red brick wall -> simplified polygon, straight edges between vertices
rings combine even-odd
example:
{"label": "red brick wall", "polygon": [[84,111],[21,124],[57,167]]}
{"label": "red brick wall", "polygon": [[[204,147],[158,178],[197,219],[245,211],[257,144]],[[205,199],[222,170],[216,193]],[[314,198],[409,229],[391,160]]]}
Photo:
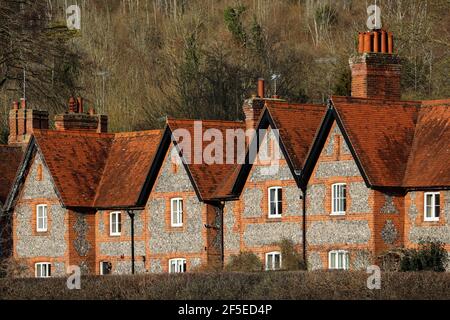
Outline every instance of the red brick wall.
{"label": "red brick wall", "polygon": [[399,58],[395,55],[379,53],[369,53],[351,59],[352,79],[352,97],[373,98],[400,100],[401,96],[401,67]]}

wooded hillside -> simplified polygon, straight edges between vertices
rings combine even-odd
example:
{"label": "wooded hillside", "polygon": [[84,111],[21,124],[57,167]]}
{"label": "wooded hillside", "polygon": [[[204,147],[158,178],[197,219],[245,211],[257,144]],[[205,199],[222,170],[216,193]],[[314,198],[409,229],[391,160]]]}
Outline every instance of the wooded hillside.
{"label": "wooded hillside", "polygon": [[[126,131],[163,127],[165,116],[197,118],[242,119],[241,108],[243,100],[254,92],[257,77],[264,77],[269,81],[268,89],[275,94],[275,82],[269,80],[274,73],[281,76],[276,82],[276,93],[289,100],[323,102],[330,93],[349,95],[349,56],[355,53],[357,32],[366,30],[367,6],[375,1],[351,0],[110,0],[0,0],[0,142],[4,142],[7,135],[7,117],[12,101],[23,97],[24,69],[26,77],[26,97],[33,107],[49,110],[51,114],[62,111],[70,95],[85,97],[87,104],[102,113],[109,114],[111,131]],[[450,97],[450,2],[446,0],[379,0],[384,28],[394,32],[396,49],[403,59],[403,99],[425,99]],[[69,31],[65,26],[65,7],[77,3],[81,8],[81,31]]]}

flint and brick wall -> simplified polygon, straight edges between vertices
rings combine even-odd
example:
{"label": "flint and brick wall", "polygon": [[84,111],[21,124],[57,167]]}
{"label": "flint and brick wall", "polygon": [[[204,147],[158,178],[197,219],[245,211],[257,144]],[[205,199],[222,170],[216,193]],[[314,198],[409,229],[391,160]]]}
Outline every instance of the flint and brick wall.
{"label": "flint and brick wall", "polygon": [[[425,221],[424,214],[424,192],[418,191],[408,193],[405,197],[405,206],[406,210],[405,221],[405,246],[408,248],[417,248],[419,243],[423,240],[430,240],[439,241],[445,244],[445,248],[450,256],[450,191],[446,190],[444,191],[440,191],[440,214],[439,221],[433,222]],[[447,266],[447,270],[450,271],[450,262]]]}
{"label": "flint and brick wall", "polygon": [[[314,169],[307,188],[306,203],[306,235],[308,268],[314,270],[328,268],[328,253],[332,250],[346,250],[350,252],[350,269],[361,269],[371,264],[374,248],[374,223],[373,210],[375,206],[374,192],[367,188],[363,178],[338,127],[334,125]],[[336,183],[347,183],[347,209],[345,216],[332,216],[331,200],[332,186]]]}
{"label": "flint and brick wall", "polygon": [[[301,198],[302,193],[296,183],[286,160],[282,157],[277,168],[267,163],[257,161],[252,168],[239,200],[226,203],[224,209],[224,231],[225,263],[229,262],[231,255],[235,255],[241,252],[250,251],[258,255],[263,263],[265,259],[265,254],[272,251],[280,251],[279,243],[284,239],[292,240],[299,251],[302,247],[303,205]],[[269,187],[282,187],[282,218],[268,218],[268,191]]]}
{"label": "flint and brick wall", "polygon": [[[95,224],[96,226],[96,273],[100,275],[100,262],[110,262],[112,266],[111,274],[130,274],[132,269],[131,226],[131,219],[126,211],[108,210],[97,211]],[[143,273],[146,271],[145,266],[146,257],[145,240],[145,215],[143,211],[134,211],[135,215],[134,220],[134,231],[135,235],[134,239],[135,261],[135,273]],[[120,212],[121,216],[121,232],[119,236],[112,236],[110,233],[110,216],[111,212]]]}
{"label": "flint and brick wall", "polygon": [[[13,213],[13,256],[18,260],[25,263],[29,266],[30,276],[34,276],[35,270],[35,263],[42,262],[48,262],[52,264],[52,276],[64,276],[69,262],[69,222],[67,212],[68,211],[61,206],[48,170],[43,162],[39,153],[36,152]],[[38,233],[36,225],[36,206],[40,204],[47,204],[48,227],[48,231]]]}
{"label": "flint and brick wall", "polygon": [[[199,201],[188,175],[177,154],[173,152],[173,156],[178,163],[172,162],[172,147],[167,154],[149,198],[146,208],[146,254],[148,258],[147,267],[150,272],[169,272],[169,259],[180,258],[186,259],[188,271],[206,265],[208,260],[208,233],[204,225],[209,223],[208,214],[212,212],[207,205]],[[183,198],[183,227],[171,227],[171,198]]]}
{"label": "flint and brick wall", "polygon": [[[170,258],[183,258],[187,259],[187,270],[220,264],[222,244],[221,226],[223,213],[223,239],[225,263],[229,261],[231,255],[244,251],[254,252],[264,262],[266,253],[279,250],[279,242],[284,239],[292,239],[301,252],[303,239],[303,206],[302,193],[296,184],[285,159],[281,159],[277,170],[271,171],[267,163],[257,163],[253,166],[239,200],[225,202],[223,209],[219,206],[200,202],[183,165],[172,163],[171,150],[167,154],[144,211],[135,211],[135,269],[137,273],[149,272],[153,273],[168,272]],[[360,270],[374,263],[377,256],[389,250],[402,247],[417,248],[420,241],[430,239],[445,242],[446,250],[450,252],[450,191],[441,191],[441,209],[439,222],[424,222],[424,192],[417,191],[406,194],[385,193],[367,188],[363,178],[338,127],[334,125],[326,142],[308,184],[306,198],[306,237],[308,266],[310,270],[328,269],[328,253],[332,250],[347,250],[350,255],[350,268]],[[36,152],[13,213],[13,256],[29,265],[30,276],[34,276],[34,264],[38,262],[51,262],[53,276],[64,276],[69,265],[79,265],[84,274],[99,274],[101,261],[112,262],[112,274],[131,274],[131,219],[126,211],[121,211],[122,230],[120,236],[110,236],[110,210],[77,212],[63,208],[58,197],[49,172],[39,153]],[[345,216],[331,216],[331,188],[334,183],[347,183],[347,210]],[[283,187],[282,218],[272,219],[268,217],[268,187]],[[183,228],[173,228],[170,223],[170,200],[175,197],[183,198]],[[36,233],[36,208],[37,204],[46,204],[48,208],[48,232]]]}
{"label": "flint and brick wall", "polygon": [[97,240],[96,242],[95,211],[85,212],[76,212],[68,209],[66,214],[69,222],[69,240],[68,244],[70,265],[80,266],[82,274],[97,274],[96,252]]}

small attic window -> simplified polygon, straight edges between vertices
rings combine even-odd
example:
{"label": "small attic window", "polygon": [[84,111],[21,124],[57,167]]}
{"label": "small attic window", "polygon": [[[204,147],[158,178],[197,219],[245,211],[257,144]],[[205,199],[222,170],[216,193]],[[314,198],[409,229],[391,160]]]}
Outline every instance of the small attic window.
{"label": "small attic window", "polygon": [[38,181],[42,181],[43,179],[43,169],[42,164],[38,164],[37,168],[36,179]]}

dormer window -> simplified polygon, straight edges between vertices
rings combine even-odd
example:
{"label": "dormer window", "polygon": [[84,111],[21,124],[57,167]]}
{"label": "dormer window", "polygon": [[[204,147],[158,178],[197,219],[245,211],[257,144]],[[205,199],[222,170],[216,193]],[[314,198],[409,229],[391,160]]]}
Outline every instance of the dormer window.
{"label": "dormer window", "polygon": [[429,192],[424,194],[424,220],[427,221],[439,221],[440,213],[440,193],[438,192]]}

